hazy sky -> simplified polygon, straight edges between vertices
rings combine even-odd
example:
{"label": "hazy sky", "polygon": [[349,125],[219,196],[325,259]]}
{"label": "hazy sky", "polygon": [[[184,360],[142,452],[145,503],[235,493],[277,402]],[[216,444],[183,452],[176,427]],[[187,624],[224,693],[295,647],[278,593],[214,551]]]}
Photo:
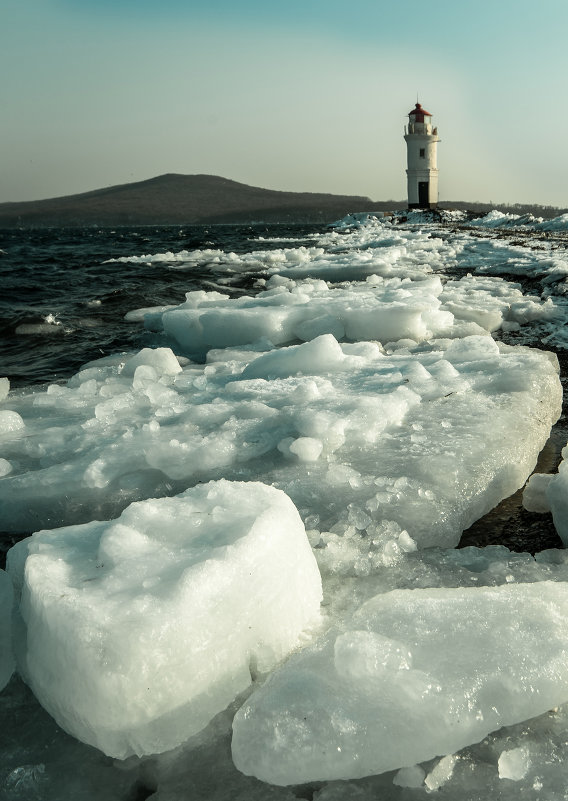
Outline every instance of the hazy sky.
{"label": "hazy sky", "polygon": [[148,178],[165,173],[210,173],[265,188],[365,195],[375,200],[406,198],[404,123],[417,98],[432,113],[442,141],[438,147],[441,200],[474,200],[568,205],[567,0],[323,0],[78,0],[0,0],[1,135],[0,202],[59,196]]}

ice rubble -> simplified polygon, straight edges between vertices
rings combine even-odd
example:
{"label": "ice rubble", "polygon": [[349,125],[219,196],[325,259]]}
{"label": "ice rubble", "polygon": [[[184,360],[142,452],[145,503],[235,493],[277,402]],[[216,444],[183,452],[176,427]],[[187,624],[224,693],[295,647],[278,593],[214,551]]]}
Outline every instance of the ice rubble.
{"label": "ice rubble", "polygon": [[355,229],[360,229],[365,227],[370,223],[380,220],[388,219],[393,215],[383,212],[357,212],[348,214],[344,217],[328,225],[329,229],[342,231],[349,231]]}
{"label": "ice rubble", "polygon": [[419,279],[455,259],[455,249],[452,244],[425,231],[399,229],[376,221],[349,233],[329,232],[321,237],[321,242],[313,246],[254,251],[246,254],[227,253],[220,250],[202,250],[149,254],[145,256],[121,257],[119,261],[169,264],[172,269],[190,270],[194,268],[210,271],[212,275],[222,274],[226,280],[244,273],[285,276],[291,278],[315,277],[331,281],[362,280],[371,275]]}
{"label": "ice rubble", "polygon": [[521,215],[510,213],[506,213],[493,209],[488,213],[473,219],[466,223],[467,226],[475,227],[494,228],[516,228],[522,226],[528,226],[532,228],[538,228],[543,221],[543,218],[537,217],[531,214]]}
{"label": "ice rubble", "polygon": [[[552,249],[549,243],[539,241],[537,250],[505,240],[473,236],[470,229],[486,232],[508,220],[508,227],[522,229],[525,233],[562,232],[568,230],[568,215],[539,222],[495,211],[466,225],[461,212],[443,212],[445,223],[460,225],[450,233],[433,224],[433,215],[417,211],[409,215],[406,225],[391,225],[389,221],[369,217],[366,223],[352,225],[347,217],[344,228],[338,223],[336,229],[318,236],[314,246],[255,251],[245,254],[227,253],[220,250],[202,250],[159,253],[116,259],[123,262],[168,264],[173,269],[206,270],[227,284],[242,274],[269,276],[277,275],[295,279],[314,278],[337,282],[362,280],[371,276],[417,280],[434,272],[461,271],[478,274],[532,276],[540,278],[550,291],[557,294],[566,294],[565,280],[568,275],[568,257],[563,249]],[[138,320],[143,315],[132,310],[127,319]],[[531,245],[530,237],[525,244]]]}
{"label": "ice rubble", "polygon": [[24,627],[17,640],[19,667],[40,702],[67,732],[115,757],[159,753],[173,748],[203,728],[239,694],[249,686],[252,673],[270,671],[298,642],[302,631],[318,622],[322,582],[298,512],[284,493],[262,484],[221,481],[195,487],[175,497],[132,504],[118,519],[40,532],[16,545],[9,553],[8,569],[20,594],[19,605]]}
{"label": "ice rubble", "polygon": [[[134,371],[124,359],[90,366],[63,385],[12,398],[10,414],[20,415],[26,428],[4,438],[4,453],[14,469],[0,483],[5,531],[37,530],[37,521],[53,526],[117,516],[130,501],[174,493],[200,481],[214,479],[263,480],[287,492],[313,530],[319,529],[330,551],[370,547],[379,560],[405,530],[420,547],[456,545],[463,529],[524,483],[560,411],[561,389],[555,357],[536,350],[500,345],[487,336],[474,336],[385,353],[374,342],[340,343],[329,333],[306,343],[262,352],[236,349],[210,352],[208,365],[189,364],[177,375],[161,374],[138,354]],[[162,356],[171,365],[171,352]],[[362,542],[360,532],[371,535]]]}
{"label": "ice rubble", "polygon": [[[323,779],[400,768],[362,780],[327,783],[317,791],[317,801],[383,795],[413,787],[463,796],[464,787],[484,787],[491,798],[510,782],[538,788],[558,780],[551,765],[563,736],[561,711],[552,736],[550,719],[502,730],[456,755],[455,750],[505,723],[522,721],[566,700],[562,648],[567,568],[562,551],[533,557],[511,554],[503,548],[452,550],[464,527],[523,484],[560,410],[561,392],[554,356],[495,343],[488,332],[538,322],[553,338],[566,310],[560,297],[531,298],[493,273],[538,276],[553,295],[568,270],[562,253],[531,252],[501,240],[479,240],[464,231],[437,237],[415,216],[412,230],[374,221],[324,235],[318,246],[237,254],[203,251],[140,257],[184,269],[196,265],[220,274],[260,274],[265,293],[233,300],[218,292],[189,293],[183,306],[133,311],[127,316],[163,333],[165,319],[181,353],[207,352],[207,364],[192,363],[164,347],[92,362],[63,386],[10,394],[0,379],[1,503],[6,531],[70,526],[36,535],[12,551],[10,559],[28,628],[27,654],[20,620],[16,636],[21,670],[45,704],[67,729],[111,754],[150,753],[180,743],[250,684],[251,674],[271,668],[316,618],[320,577],[311,561],[311,606],[285,641],[270,627],[272,655],[263,647],[255,655],[238,604],[262,620],[288,621],[288,611],[267,604],[305,601],[278,566],[261,564],[247,535],[239,540],[262,580],[225,586],[231,615],[228,621],[209,605],[200,618],[169,612],[184,590],[182,567],[159,538],[169,536],[179,544],[180,530],[164,512],[206,492],[199,482],[222,479],[271,484],[285,491],[301,512],[322,576],[327,637],[292,659],[252,696],[235,723],[235,753],[239,767],[279,781],[317,775]],[[161,798],[179,798],[180,788],[217,786],[219,799],[228,792],[264,799],[265,787],[237,773],[227,757],[233,706],[179,752],[155,760]],[[272,731],[253,751],[247,715],[267,726],[263,710],[273,710],[292,729],[291,706],[282,710],[270,687],[307,692],[309,704],[337,705],[330,726],[341,733],[344,762],[317,754],[317,731],[311,747],[301,748],[304,725],[326,726],[326,711],[315,709],[310,722],[299,720],[288,757],[274,761]],[[180,670],[167,670],[154,658],[183,659],[167,640],[188,619],[187,636],[203,635],[206,648],[227,658],[211,699],[204,699]],[[396,726],[430,710],[431,736],[382,736],[373,704],[385,702]],[[128,663],[140,672],[120,696],[118,729],[106,717],[105,692],[126,679]],[[345,710],[383,737],[382,759],[400,748],[390,762],[378,762]],[[104,542],[122,558],[93,581],[83,581]],[[463,705],[459,726],[435,726],[451,707],[451,697]],[[216,568],[231,575],[235,546],[226,543]],[[243,647],[236,668],[219,626]],[[63,615],[57,586],[78,602],[74,614]],[[554,505],[546,490],[533,482],[532,503]],[[390,699],[370,691],[380,674],[393,691]],[[56,669],[59,660],[86,666],[74,677]],[[283,522],[294,520],[306,554],[304,528],[290,505]],[[253,495],[237,503],[239,515],[255,514]],[[214,683],[211,658],[192,662]],[[117,589],[94,606],[98,582]],[[153,679],[153,706],[146,701],[145,676]],[[565,497],[562,468],[555,479],[558,499]],[[62,636],[62,647],[42,641],[48,632]],[[272,796],[288,800],[296,795],[271,787]],[[175,715],[190,706],[190,725]],[[235,485],[224,480],[222,493],[236,493]],[[96,670],[96,658],[105,658],[108,671]],[[434,680],[423,698],[424,673]],[[397,631],[383,629],[392,612]],[[160,596],[157,584],[171,588],[168,597]],[[224,527],[223,536],[239,536],[233,527]],[[89,686],[77,685],[78,676],[89,676]],[[49,622],[42,635],[39,613]],[[348,759],[350,747],[364,758]],[[431,275],[450,270],[452,279]],[[332,287],[324,280],[351,281]],[[441,760],[413,764],[446,753]]]}
{"label": "ice rubble", "polygon": [[[202,354],[206,348],[242,344],[266,335],[275,345],[330,332],[339,338],[351,338],[345,327],[357,320],[353,304],[362,304],[362,310],[373,311],[378,318],[360,338],[390,336],[384,327],[386,311],[384,301],[395,302],[417,339],[439,335],[461,336],[474,333],[473,324],[491,331],[501,328],[511,331],[528,320],[539,320],[552,345],[565,346],[558,323],[568,316],[566,304],[568,261],[565,251],[540,242],[536,250],[504,240],[473,236],[466,227],[441,237],[433,224],[405,228],[374,219],[359,227],[340,234],[337,230],[319,236],[318,243],[325,247],[286,248],[240,255],[218,251],[213,263],[209,250],[155,255],[147,258],[177,266],[196,266],[223,275],[216,286],[224,292],[191,292],[182,306],[131,310],[125,317],[132,321],[143,321],[150,330],[165,331],[191,354]],[[224,288],[243,273],[258,276],[257,286],[266,286],[267,292],[231,300]],[[520,285],[498,279],[499,275],[537,278],[542,283],[543,299],[522,295]],[[427,280],[433,272],[465,275],[461,281],[444,281],[441,287]],[[328,288],[323,281],[341,282]],[[454,313],[453,320],[442,312]],[[524,311],[518,304],[528,304]]]}
{"label": "ice rubble", "polygon": [[538,231],[568,231],[568,214],[564,214],[554,218],[545,220],[541,217],[536,217],[531,214],[520,215],[512,213],[503,213],[495,209],[482,216],[471,220],[465,225],[473,227],[522,229]]}
{"label": "ice rubble", "polygon": [[524,297],[518,285],[507,283],[498,278],[469,276],[443,284],[438,275],[415,280],[370,276],[363,282],[331,288],[321,279],[296,280],[275,275],[267,282],[265,291],[258,295],[232,298],[215,291],[195,291],[187,293],[185,302],[176,308],[138,310],[126,316],[130,319],[143,319],[147,329],[166,334],[186,355],[203,356],[209,349],[250,345],[264,338],[275,345],[308,340],[329,332],[339,340],[375,340],[386,343],[406,338],[419,342],[436,337],[454,337],[492,332],[506,325],[509,329],[533,320],[551,320],[558,316],[558,310],[550,298],[544,302]]}
{"label": "ice rubble", "polygon": [[420,282],[395,280],[383,281],[377,277],[371,281],[345,289],[329,289],[324,281],[289,282],[289,286],[276,285],[257,296],[231,299],[217,292],[189,292],[185,304],[160,314],[146,314],[145,323],[148,328],[163,332],[178,342],[186,354],[201,354],[213,348],[251,344],[264,337],[275,345],[310,339],[322,334],[331,333],[338,339],[358,340],[371,339],[387,342],[404,338],[411,338],[420,341],[451,328],[454,316],[440,310],[438,296],[442,290],[440,279],[434,278]]}
{"label": "ice rubble", "polygon": [[[37,469],[6,477],[0,485],[7,523],[20,524],[22,508],[46,520],[60,512],[71,486],[92,519],[95,503],[123,504],[135,476],[137,490],[170,484],[170,490],[214,476],[219,467],[228,478],[266,481],[287,490],[309,524],[332,616],[339,614],[333,595],[337,576],[362,577],[401,563],[419,547],[456,544],[462,529],[523,483],[559,411],[561,391],[554,358],[538,351],[501,345],[486,336],[439,341],[437,347],[402,348],[387,356],[375,343],[340,344],[329,334],[299,345],[265,351],[228,350],[212,353],[210,364],[180,366],[169,350],[142,352],[128,361],[105,361],[87,368],[64,386],[11,399],[20,412],[27,436],[16,430],[8,441],[14,465],[41,449]],[[117,757],[172,748],[201,727],[249,684],[251,642],[236,621],[249,621],[239,603],[284,621],[307,590],[282,571],[282,549],[272,542],[278,558],[270,570],[257,542],[246,549],[251,563],[264,579],[240,578],[228,590],[220,621],[217,608],[206,603],[196,625],[192,624],[201,590],[195,581],[195,604],[187,609],[162,596],[165,583],[178,596],[186,585],[178,578],[195,554],[183,560],[179,518],[192,517],[183,506],[205,495],[208,484],[178,496],[131,505],[118,521],[44,531],[10,551],[10,569],[23,590],[21,610],[27,625],[27,649],[20,644],[20,668],[41,701],[67,731]],[[255,485],[254,494],[243,494],[233,506],[245,515],[261,514],[273,489]],[[256,654],[257,670],[267,669],[295,642],[300,628],[315,618],[314,605],[272,657]],[[230,678],[213,673],[208,650],[193,657],[196,638],[211,630],[207,645]],[[234,509],[227,515],[222,499],[207,506],[214,519],[220,505],[224,536],[235,536]],[[210,699],[203,705],[194,676],[205,673]],[[186,636],[188,642],[180,664],[170,651]],[[223,542],[228,557],[220,562],[234,576],[230,543]],[[164,683],[161,653],[166,654],[171,682]],[[266,604],[266,597],[285,604],[284,614]],[[240,640],[241,659],[235,666],[233,640]],[[204,587],[211,589],[211,575],[200,565]],[[291,504],[283,522],[286,529],[295,513]],[[150,681],[152,704],[145,700]],[[75,418],[72,438],[68,414]],[[123,705],[109,703],[118,694]],[[44,468],[48,452],[53,464]],[[74,506],[65,514],[78,515]]]}

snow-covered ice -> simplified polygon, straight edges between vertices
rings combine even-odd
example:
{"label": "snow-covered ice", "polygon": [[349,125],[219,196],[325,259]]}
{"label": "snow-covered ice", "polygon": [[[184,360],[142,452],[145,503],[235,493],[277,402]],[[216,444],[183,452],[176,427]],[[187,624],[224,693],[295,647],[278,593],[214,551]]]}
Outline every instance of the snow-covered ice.
{"label": "snow-covered ice", "polygon": [[8,566],[18,590],[23,630],[17,640],[19,668],[41,702],[67,732],[115,757],[159,753],[175,747],[203,728],[251,683],[251,674],[270,671],[298,643],[303,631],[318,623],[321,594],[321,579],[298,512],[283,492],[259,483],[221,481],[198,486],[177,496],[132,504],[118,519],[40,532],[11,549]]}

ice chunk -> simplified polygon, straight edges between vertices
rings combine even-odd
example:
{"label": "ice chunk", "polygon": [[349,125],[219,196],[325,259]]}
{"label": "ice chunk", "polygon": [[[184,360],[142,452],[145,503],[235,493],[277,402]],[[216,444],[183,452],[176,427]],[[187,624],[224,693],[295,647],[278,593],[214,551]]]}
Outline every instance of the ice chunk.
{"label": "ice chunk", "polygon": [[317,460],[321,454],[323,449],[323,443],[317,439],[309,437],[300,437],[289,444],[289,451],[297,456],[300,461],[309,462]]}
{"label": "ice chunk", "polygon": [[393,779],[393,784],[403,787],[416,788],[420,787],[423,785],[426,773],[419,765],[416,765],[400,769]]}
{"label": "ice chunk", "polygon": [[522,500],[523,506],[528,512],[543,513],[550,512],[550,505],[547,496],[547,489],[554,476],[547,474],[536,473],[531,476],[524,489]]}
{"label": "ice chunk", "polygon": [[0,410],[0,435],[14,433],[26,427],[23,419],[19,413],[8,409]]}
{"label": "ice chunk", "polygon": [[[419,763],[442,754],[452,754],[501,727],[526,720],[568,700],[568,664],[564,655],[568,633],[568,584],[543,581],[536,584],[515,584],[484,588],[398,590],[373,597],[358,610],[343,631],[330,633],[326,643],[292,658],[251,696],[235,717],[232,750],[235,763],[242,772],[279,785],[311,781],[356,778]],[[433,790],[450,777],[456,758],[446,757],[429,776]]]}
{"label": "ice chunk", "polygon": [[503,751],[500,756],[498,762],[498,770],[500,779],[507,779],[515,781],[519,781],[525,777],[531,765],[528,747],[518,747],[510,750]]}
{"label": "ice chunk", "polygon": [[438,790],[451,779],[457,760],[456,755],[447,755],[438,761],[430,773],[425,778],[424,783],[429,791],[433,792]]}
{"label": "ice chunk", "polygon": [[281,377],[286,377],[300,372],[315,375],[342,370],[348,360],[337,340],[330,334],[325,334],[301,345],[282,348],[262,355],[258,357],[246,367],[242,374],[243,379]]}
{"label": "ice chunk", "polygon": [[7,460],[3,458],[0,458],[0,478],[7,475],[13,470],[11,463]]}
{"label": "ice chunk", "polygon": [[2,690],[11,678],[14,668],[14,661],[11,638],[12,636],[12,628],[11,624],[12,618],[13,593],[11,580],[7,573],[0,569],[0,690]]}
{"label": "ice chunk", "polygon": [[138,367],[143,366],[151,366],[155,371],[157,376],[168,375],[177,375],[182,369],[176,357],[170,348],[160,347],[162,348],[144,348],[138,353],[127,360],[122,370],[122,374],[126,376],[134,376]]}
{"label": "ice chunk", "polygon": [[8,566],[21,590],[20,610],[26,629],[18,666],[41,703],[67,732],[117,758],[161,752],[173,748],[198,731],[250,684],[252,672],[269,670],[298,643],[302,630],[318,621],[322,582],[298,513],[285,493],[259,483],[233,483],[222,480],[193,488],[178,496],[132,504],[117,520],[40,532],[10,550]]}
{"label": "ice chunk", "polygon": [[0,377],[0,402],[4,400],[8,395],[10,388],[10,380],[6,377]]}
{"label": "ice chunk", "polygon": [[564,544],[568,546],[568,446],[565,446],[562,452],[563,459],[560,464],[557,475],[553,476],[546,489],[546,493],[556,529]]}

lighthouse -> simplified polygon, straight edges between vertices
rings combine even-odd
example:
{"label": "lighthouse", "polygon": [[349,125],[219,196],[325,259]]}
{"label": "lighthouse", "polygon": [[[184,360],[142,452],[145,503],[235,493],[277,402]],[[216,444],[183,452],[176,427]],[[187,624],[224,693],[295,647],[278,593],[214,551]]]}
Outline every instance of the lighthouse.
{"label": "lighthouse", "polygon": [[429,209],[437,207],[438,193],[437,144],[439,141],[437,128],[432,128],[431,120],[432,115],[417,102],[414,109],[409,112],[409,124],[405,128],[404,138],[407,144],[407,177],[408,207]]}

